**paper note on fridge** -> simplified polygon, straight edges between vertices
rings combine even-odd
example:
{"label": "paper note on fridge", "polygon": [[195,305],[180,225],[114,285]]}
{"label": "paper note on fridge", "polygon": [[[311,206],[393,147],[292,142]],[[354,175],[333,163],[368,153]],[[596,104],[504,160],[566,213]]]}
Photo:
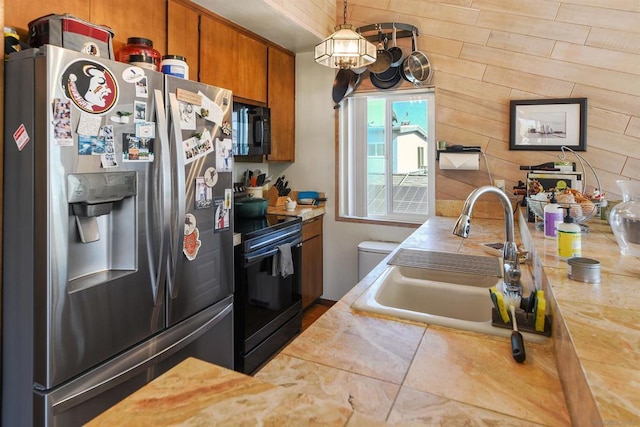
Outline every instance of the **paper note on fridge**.
{"label": "paper note on fridge", "polygon": [[224,112],[220,106],[210,99],[202,92],[198,92],[202,99],[201,106],[196,106],[196,112],[207,121],[210,121],[216,124],[221,125],[223,120],[223,116]]}
{"label": "paper note on fridge", "polygon": [[440,169],[474,170],[479,170],[479,153],[447,153],[441,152],[439,162]]}

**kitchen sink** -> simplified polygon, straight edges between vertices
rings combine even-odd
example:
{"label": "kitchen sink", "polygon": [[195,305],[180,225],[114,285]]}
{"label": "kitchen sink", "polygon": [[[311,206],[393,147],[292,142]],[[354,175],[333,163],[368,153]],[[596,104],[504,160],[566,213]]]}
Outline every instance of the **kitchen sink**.
{"label": "kitchen sink", "polygon": [[[390,261],[388,266],[372,284],[352,305],[353,309],[457,329],[508,337],[512,330],[492,326],[492,303],[488,289],[501,283],[500,260],[495,257],[479,256],[453,253],[425,251],[414,249],[400,249]],[[542,342],[545,338],[538,335],[524,333],[529,341]]]}

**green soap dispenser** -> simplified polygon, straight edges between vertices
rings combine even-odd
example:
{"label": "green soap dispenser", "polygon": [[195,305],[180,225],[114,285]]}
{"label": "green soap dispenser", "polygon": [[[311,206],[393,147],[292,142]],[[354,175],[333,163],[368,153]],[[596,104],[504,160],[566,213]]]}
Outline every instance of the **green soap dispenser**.
{"label": "green soap dispenser", "polygon": [[557,245],[559,258],[564,260],[575,257],[581,257],[581,227],[577,224],[574,223],[574,219],[570,215],[570,207],[561,207],[561,209],[566,209],[566,214],[564,218],[564,222],[560,224],[557,229]]}

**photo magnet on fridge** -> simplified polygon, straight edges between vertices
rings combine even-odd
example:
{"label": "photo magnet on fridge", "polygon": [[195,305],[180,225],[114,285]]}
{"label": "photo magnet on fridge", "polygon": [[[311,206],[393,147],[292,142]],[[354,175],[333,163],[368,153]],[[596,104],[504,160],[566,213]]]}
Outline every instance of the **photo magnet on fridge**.
{"label": "photo magnet on fridge", "polygon": [[211,187],[206,185],[205,177],[196,177],[195,182],[195,209],[203,209],[210,208],[212,205],[213,192]]}
{"label": "photo magnet on fridge", "polygon": [[71,125],[71,100],[64,101],[57,97],[54,101],[54,137],[55,145],[60,146],[73,146],[73,135]]}
{"label": "photo magnet on fridge", "polygon": [[220,232],[228,230],[230,227],[230,210],[225,208],[225,197],[218,197],[214,199],[215,208],[214,227],[214,232]]}

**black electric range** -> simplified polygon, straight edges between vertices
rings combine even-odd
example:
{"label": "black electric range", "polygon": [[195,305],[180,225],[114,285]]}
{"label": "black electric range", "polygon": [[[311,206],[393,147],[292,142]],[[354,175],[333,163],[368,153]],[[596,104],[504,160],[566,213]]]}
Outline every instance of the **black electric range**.
{"label": "black electric range", "polygon": [[[298,217],[274,215],[268,214],[264,218],[254,219],[239,218],[235,220],[234,231],[241,234],[241,244],[236,246],[234,262],[235,266],[234,326],[235,334],[235,370],[249,374],[254,372],[291,339],[300,332],[302,324],[301,282],[302,238],[302,220]],[[278,257],[287,256],[290,251],[292,271],[281,272],[274,264],[279,265]]]}

